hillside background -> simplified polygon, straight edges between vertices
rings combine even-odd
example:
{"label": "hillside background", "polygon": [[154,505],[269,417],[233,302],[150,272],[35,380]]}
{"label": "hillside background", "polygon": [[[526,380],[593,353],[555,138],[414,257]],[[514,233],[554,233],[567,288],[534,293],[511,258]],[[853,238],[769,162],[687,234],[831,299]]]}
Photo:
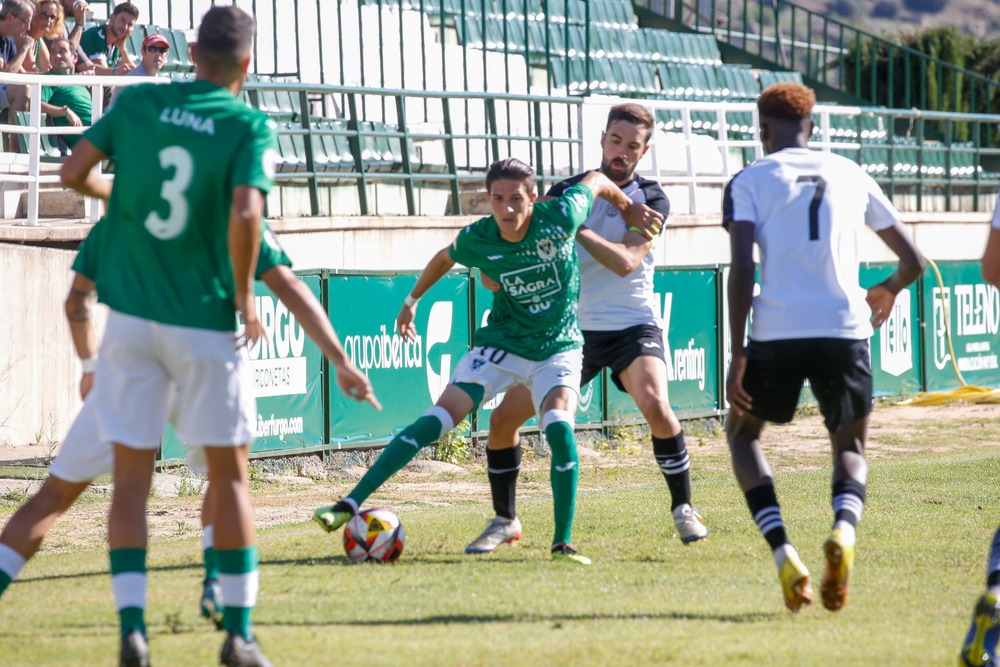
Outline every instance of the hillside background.
{"label": "hillside background", "polygon": [[936,27],[952,26],[963,32],[980,38],[994,39],[1000,31],[1000,1],[996,0],[798,0],[797,4],[812,10],[827,13],[832,16],[850,23],[863,30],[881,35],[894,36]]}

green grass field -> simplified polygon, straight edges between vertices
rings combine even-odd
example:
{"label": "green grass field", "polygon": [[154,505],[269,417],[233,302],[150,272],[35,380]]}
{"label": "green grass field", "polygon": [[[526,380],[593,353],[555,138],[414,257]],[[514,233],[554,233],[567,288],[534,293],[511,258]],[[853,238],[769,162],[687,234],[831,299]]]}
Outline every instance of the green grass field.
{"label": "green grass field", "polygon": [[[818,603],[795,616],[785,611],[773,563],[722,456],[714,454],[697,459],[692,491],[711,531],[710,540],[685,548],[673,534],[666,487],[646,454],[610,454],[583,462],[574,541],[595,563],[589,568],[550,562],[551,502],[531,488],[545,488],[547,460],[535,460],[525,472],[525,497],[518,506],[526,533],[520,545],[484,558],[463,556],[462,547],[482,529],[487,500],[415,499],[403,484],[392,485],[370,502],[397,506],[408,535],[401,561],[392,565],[352,565],[344,557],[339,533],[330,537],[308,522],[265,527],[260,531],[261,593],[254,619],[262,645],[275,664],[546,665],[592,664],[909,665],[954,665],[974,601],[984,583],[985,558],[1000,515],[997,489],[999,448],[993,446],[900,458],[872,465],[868,502],[860,531],[852,597],[843,612],[829,613]],[[56,551],[42,551],[0,601],[0,665],[111,664],[117,657],[117,628],[104,547],[72,548],[55,536]],[[195,529],[188,537],[157,541],[151,549],[148,623],[154,662],[160,665],[215,665],[222,636],[196,615],[201,576],[200,545]],[[790,536],[816,580],[822,575],[821,546],[831,523],[827,469],[778,469],[777,486]],[[255,489],[302,505],[305,516],[317,503],[298,489]],[[452,482],[485,482],[480,465],[472,463]],[[347,490],[341,483],[318,485],[317,498]],[[197,505],[197,498],[152,501],[154,509],[164,503]],[[91,500],[85,510],[103,513],[107,502]],[[7,519],[14,505],[0,505],[0,518]]]}

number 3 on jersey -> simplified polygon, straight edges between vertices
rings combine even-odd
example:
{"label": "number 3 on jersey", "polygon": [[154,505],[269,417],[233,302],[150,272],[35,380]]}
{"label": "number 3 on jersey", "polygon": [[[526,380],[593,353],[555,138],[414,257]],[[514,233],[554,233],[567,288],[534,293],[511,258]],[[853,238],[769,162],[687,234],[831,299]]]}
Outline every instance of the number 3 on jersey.
{"label": "number 3 on jersey", "polygon": [[809,239],[812,241],[819,240],[819,212],[826,186],[826,182],[821,176],[815,175],[800,175],[796,180],[797,183],[807,182],[816,184],[816,188],[809,209]]}
{"label": "number 3 on jersey", "polygon": [[144,223],[145,228],[155,237],[161,240],[168,240],[178,237],[187,227],[189,208],[185,193],[192,182],[194,162],[190,152],[179,146],[171,146],[161,150],[158,155],[160,164],[163,169],[174,169],[173,177],[165,180],[161,185],[160,196],[169,206],[167,218],[162,218],[155,210],[148,215]]}

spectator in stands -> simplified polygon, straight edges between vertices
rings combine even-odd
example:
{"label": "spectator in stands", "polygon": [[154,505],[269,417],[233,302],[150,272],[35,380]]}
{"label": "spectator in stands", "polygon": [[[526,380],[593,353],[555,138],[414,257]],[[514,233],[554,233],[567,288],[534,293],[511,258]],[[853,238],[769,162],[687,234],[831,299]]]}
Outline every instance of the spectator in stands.
{"label": "spectator in stands", "polygon": [[[7,73],[16,73],[20,71],[26,54],[33,49],[34,41],[27,32],[33,18],[34,4],[26,0],[3,0],[0,10],[0,71]],[[27,86],[0,84],[0,109],[10,108],[15,111],[27,110]]]}
{"label": "spectator in stands", "polygon": [[[166,61],[170,46],[167,40],[162,34],[154,33],[145,38],[142,45],[142,56],[141,63],[134,69],[127,74],[130,76],[158,76]],[[122,88],[117,86],[112,93],[111,104],[114,104]]]}
{"label": "spectator in stands", "polygon": [[27,34],[34,40],[34,46],[25,56],[21,69],[24,73],[43,73],[49,71],[50,65],[48,47],[45,39],[52,40],[59,36],[59,28],[63,22],[62,5],[56,0],[44,0],[38,4],[38,11],[35,13]]}
{"label": "spectator in stands", "polygon": [[80,44],[87,57],[94,63],[94,73],[98,75],[125,75],[136,66],[126,48],[126,43],[133,30],[139,15],[139,9],[130,2],[123,2],[115,7],[107,23],[102,26],[96,26],[85,31],[81,38]]}
{"label": "spectator in stands", "polygon": [[[47,45],[51,46],[51,41],[57,37],[64,37],[69,39],[76,50],[78,58],[76,72],[89,72],[93,70],[94,65],[81,47],[80,43],[89,11],[89,6],[86,0],[60,0],[61,12],[63,20],[57,27],[58,33],[47,38]],[[74,22],[73,30],[69,30],[65,22],[68,16],[73,16]]]}
{"label": "spectator in stands", "polygon": [[[54,119],[55,126],[87,126],[91,125],[92,107],[91,94],[86,86],[79,85],[42,86],[41,107],[43,112]],[[72,44],[68,39],[61,38],[54,41],[50,49],[50,57],[52,65],[49,75],[67,75],[75,73],[77,57]],[[75,135],[63,135],[63,139],[71,149],[79,138]]]}

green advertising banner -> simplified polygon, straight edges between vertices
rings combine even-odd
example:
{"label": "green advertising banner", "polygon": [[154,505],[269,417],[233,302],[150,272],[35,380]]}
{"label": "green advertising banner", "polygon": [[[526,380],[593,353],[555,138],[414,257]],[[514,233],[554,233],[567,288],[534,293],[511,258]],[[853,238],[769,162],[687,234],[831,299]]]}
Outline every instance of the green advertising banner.
{"label": "green advertising banner", "polygon": [[[580,391],[580,401],[576,416],[576,424],[600,424],[602,420],[602,401],[601,378],[597,377]],[[477,276],[475,280],[476,328],[484,326],[492,306],[493,298],[493,293],[486,289]],[[505,391],[493,399],[482,404],[477,413],[477,431],[487,431],[489,427],[489,419],[493,409],[499,405],[503,398]],[[537,416],[526,422],[526,426],[537,426]]]}
{"label": "green advertising banner", "polygon": [[[919,321],[919,302],[917,284],[915,283],[897,295],[892,312],[882,326],[876,330],[870,343],[874,396],[909,396],[921,391],[922,386],[920,365],[921,341]],[[897,264],[863,264],[860,270],[860,284],[864,287],[870,287],[888,278],[895,271]]]}
{"label": "green advertising banner", "polygon": [[[654,290],[657,311],[663,322],[665,337],[666,377],[671,405],[677,413],[702,413],[717,410],[720,399],[717,383],[720,353],[718,348],[719,308],[717,301],[717,273],[715,269],[687,270],[658,270],[654,273]],[[608,377],[607,419],[641,419],[642,415],[630,397],[616,387]]]}
{"label": "green advertising banner", "polygon": [[[923,351],[926,374],[926,390],[931,391],[953,389],[961,385],[953,368],[954,363],[968,384],[995,387],[1000,385],[1000,368],[997,355],[1000,348],[1000,293],[993,287],[983,282],[978,262],[943,262],[938,265],[942,277],[943,287],[939,286],[933,270],[929,266],[922,276],[923,294],[923,314],[926,325]],[[948,342],[949,331],[952,345],[949,351]]]}
{"label": "green advertising banner", "polygon": [[[314,447],[324,444],[323,390],[321,369],[322,355],[318,347],[309,339],[295,318],[261,280],[255,283],[255,302],[257,311],[265,330],[265,339],[244,350],[248,356],[248,377],[257,405],[254,427],[255,438],[251,447],[252,452]],[[183,459],[186,449],[169,426],[164,435],[160,459]],[[321,298],[321,276],[303,274],[300,278],[319,302]]]}
{"label": "green advertising banner", "polygon": [[328,281],[329,315],[348,356],[357,367],[366,373],[384,410],[378,413],[366,403],[358,403],[344,396],[336,385],[334,374],[330,372],[330,443],[344,447],[383,443],[430,408],[447,385],[454,369],[469,345],[469,279],[466,271],[446,274],[419,302],[414,323],[418,334],[414,342],[395,333],[395,321],[404,300],[416,283],[417,274],[365,275],[330,274]]}

